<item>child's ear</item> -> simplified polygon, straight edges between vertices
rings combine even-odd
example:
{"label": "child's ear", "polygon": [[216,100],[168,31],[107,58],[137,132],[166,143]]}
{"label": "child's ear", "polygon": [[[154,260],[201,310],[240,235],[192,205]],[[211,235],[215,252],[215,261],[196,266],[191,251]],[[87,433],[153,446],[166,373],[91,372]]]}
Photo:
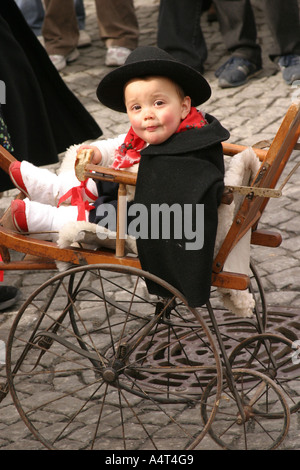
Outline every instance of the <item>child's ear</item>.
{"label": "child's ear", "polygon": [[181,118],[182,120],[186,118],[190,111],[191,107],[191,98],[189,96],[185,96],[182,102],[182,113]]}

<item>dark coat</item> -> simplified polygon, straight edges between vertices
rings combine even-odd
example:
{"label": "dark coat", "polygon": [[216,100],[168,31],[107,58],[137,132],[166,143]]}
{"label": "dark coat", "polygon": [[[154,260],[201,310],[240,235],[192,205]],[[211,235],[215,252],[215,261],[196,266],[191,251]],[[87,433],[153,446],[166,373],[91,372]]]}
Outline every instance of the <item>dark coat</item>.
{"label": "dark coat", "polygon": [[[2,114],[10,136],[13,149],[13,155],[20,160],[26,160],[38,166],[58,162],[58,153],[65,151],[71,144],[77,144],[89,139],[97,139],[102,133],[100,127],[67,86],[62,79],[49,58],[47,53],[27,24],[21,12],[13,0],[0,1],[0,79],[5,85],[5,104],[2,97]],[[13,187],[9,177],[0,169],[0,192]]]}
{"label": "dark coat", "polygon": [[[220,203],[224,187],[223,179],[224,171],[223,153],[221,142],[229,138],[229,134],[213,116],[206,115],[209,125],[199,129],[193,129],[174,135],[167,141],[161,145],[149,146],[141,152],[142,156],[139,167],[135,197],[135,203],[141,204],[147,208],[148,218],[148,239],[138,238],[137,243],[138,253],[142,268],[166,281],[179,290],[186,298],[191,307],[197,307],[202,305],[209,299],[210,291],[213,255],[218,219],[217,207]],[[174,204],[180,204],[182,220],[177,218],[176,223],[182,223],[182,238],[178,238],[178,234],[171,230],[170,238],[164,239],[161,231],[158,239],[151,239],[151,208],[166,204],[170,207]],[[196,206],[204,204],[204,227],[202,227],[204,235],[204,243],[201,248],[187,249],[187,244],[192,241],[185,235],[184,218],[186,205],[192,206],[193,233],[196,227]],[[148,281],[148,288],[150,293],[165,296],[167,292]],[[201,235],[197,232],[198,242]]]}
{"label": "dark coat", "polygon": [[[136,217],[141,222],[140,229],[137,222],[134,226],[136,232],[140,231],[140,236],[137,240],[138,255],[143,269],[152,273],[178,289],[186,298],[191,307],[201,306],[209,299],[211,280],[213,256],[218,219],[217,209],[220,203],[223,192],[224,162],[221,142],[229,138],[229,134],[214,117],[206,115],[209,125],[199,129],[191,129],[173,136],[161,145],[150,145],[141,152],[134,203],[128,203],[128,209],[140,203],[147,212],[148,218],[141,218],[137,210]],[[185,249],[193,240],[184,236],[178,240],[176,231],[171,230],[170,237],[164,239],[161,229],[157,239],[151,239],[151,208],[154,204],[160,207],[165,203],[169,207],[178,203],[183,215],[185,205],[192,207],[192,224],[190,232],[196,232],[196,206],[203,204],[204,210],[204,245],[199,249]],[[116,225],[115,215],[113,221],[107,218],[107,212],[102,216],[97,216],[97,209],[100,205],[107,204],[117,209],[117,195],[118,187],[116,183],[97,181],[99,196],[95,204],[95,209],[90,212],[90,221],[114,230]],[[165,297],[168,293],[156,284],[147,280],[147,286],[150,293]],[[127,233],[133,236],[139,235],[131,231],[135,219],[134,212],[127,215]],[[181,219],[182,234],[185,235],[184,221]],[[145,237],[145,225],[147,232]]]}

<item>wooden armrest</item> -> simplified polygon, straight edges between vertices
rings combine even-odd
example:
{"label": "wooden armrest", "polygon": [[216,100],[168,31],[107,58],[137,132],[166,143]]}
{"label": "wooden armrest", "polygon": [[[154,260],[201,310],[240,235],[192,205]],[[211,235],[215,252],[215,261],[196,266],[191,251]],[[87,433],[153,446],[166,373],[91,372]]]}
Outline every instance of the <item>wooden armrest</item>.
{"label": "wooden armrest", "polygon": [[266,230],[256,230],[252,232],[251,237],[251,244],[262,246],[273,247],[279,247],[282,241],[282,237],[280,233],[268,231]]}
{"label": "wooden armrest", "polygon": [[237,273],[233,273],[223,271],[219,273],[212,273],[212,286],[231,289],[241,290],[245,290],[248,288],[250,281],[249,276],[243,274]]}
{"label": "wooden armrest", "polygon": [[[249,146],[240,145],[236,144],[231,144],[227,142],[223,142],[222,145],[224,154],[229,156],[233,156],[249,147]],[[267,154],[267,150],[262,149],[253,147],[251,147],[255,153],[258,157],[260,161],[264,161],[265,158]]]}
{"label": "wooden armrest", "polygon": [[132,185],[136,186],[137,177],[137,173],[132,173],[128,171],[122,170],[114,170],[110,168],[102,167],[98,165],[89,164],[85,166],[87,171],[86,170],[85,176],[95,179],[110,181],[117,183],[120,183]]}

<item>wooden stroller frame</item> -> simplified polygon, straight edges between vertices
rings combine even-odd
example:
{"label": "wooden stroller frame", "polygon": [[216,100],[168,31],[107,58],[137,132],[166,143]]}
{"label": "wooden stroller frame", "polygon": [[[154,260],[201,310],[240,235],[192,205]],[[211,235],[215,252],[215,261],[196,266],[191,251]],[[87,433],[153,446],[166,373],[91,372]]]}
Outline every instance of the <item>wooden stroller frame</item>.
{"label": "wooden stroller frame", "polygon": [[[293,150],[300,147],[297,143],[300,133],[300,103],[292,103],[288,110],[276,135],[268,150],[252,148],[262,163],[258,174],[255,178],[251,187],[246,188],[246,195],[243,202],[234,219],[230,229],[213,263],[212,286],[243,290],[248,287],[249,279],[245,274],[224,272],[223,267],[227,257],[232,249],[248,230],[252,229],[251,244],[273,247],[280,246],[282,236],[278,233],[257,229],[259,220],[269,200],[269,193],[266,197],[263,189],[271,190],[275,188],[278,181]],[[0,265],[1,270],[33,270],[56,269],[55,261],[62,261],[74,265],[95,264],[99,263],[123,265],[140,268],[139,258],[124,255],[124,236],[120,235],[123,230],[119,221],[118,225],[116,251],[101,249],[95,251],[73,247],[61,249],[55,243],[36,239],[16,232],[12,227],[10,209],[8,209],[2,218],[0,224],[0,251],[3,261]],[[125,184],[136,184],[136,176],[128,172],[121,172],[93,165],[86,165],[86,176],[119,183],[119,196],[126,194]],[[0,145],[0,167],[7,173],[10,163],[16,159]],[[248,146],[223,143],[224,155],[232,156],[244,150]],[[20,261],[11,261],[9,250],[26,254],[25,258]],[[232,200],[232,188],[226,188],[223,197],[223,203],[230,204]]]}
{"label": "wooden stroller frame", "polygon": [[[263,411],[261,418],[279,418],[283,426],[276,440],[272,439],[271,448],[276,448],[287,434],[290,420],[290,413],[300,409],[300,402],[289,409],[280,387],[269,377],[269,369],[265,375],[251,367],[254,356],[252,347],[251,354],[250,368],[232,368],[231,358],[234,358],[235,350],[229,357],[222,340],[210,301],[206,305],[212,324],[212,329],[217,337],[221,352],[222,362],[209,329],[197,309],[189,309],[197,322],[191,322],[189,318],[184,322],[185,315],[177,316],[176,308],[169,303],[181,294],[170,286],[171,299],[166,298],[166,303],[158,302],[155,306],[155,312],[151,311],[151,319],[146,315],[142,328],[138,325],[136,333],[132,332],[131,314],[135,321],[140,321],[142,316],[131,310],[137,284],[133,287],[134,295],[130,292],[130,307],[126,311],[126,317],[119,339],[114,339],[114,335],[106,335],[111,341],[108,350],[103,346],[99,354],[94,355],[93,348],[86,348],[79,329],[73,325],[76,346],[69,341],[69,328],[65,329],[62,325],[67,314],[75,319],[77,295],[72,293],[73,279],[67,290],[63,281],[62,288],[69,301],[57,318],[50,313],[51,325],[48,325],[48,308],[55,297],[57,290],[52,288],[45,309],[34,305],[36,295],[64,278],[72,278],[78,272],[105,269],[129,273],[142,278],[152,277],[151,273],[142,272],[138,257],[125,255],[124,225],[119,203],[117,228],[116,251],[100,248],[94,251],[78,248],[59,248],[55,243],[38,240],[12,230],[10,209],[5,213],[1,221],[0,234],[0,250],[3,260],[0,269],[7,270],[30,270],[57,269],[56,261],[65,262],[78,267],[59,274],[42,285],[28,300],[20,310],[12,326],[8,340],[7,369],[8,382],[0,391],[0,398],[4,398],[9,389],[21,416],[33,434],[47,447],[52,449],[56,442],[50,444],[32,425],[19,400],[15,385],[20,379],[22,388],[24,377],[29,381],[42,358],[54,341],[56,346],[61,346],[90,361],[105,385],[122,390],[117,378],[128,366],[129,373],[134,371],[132,388],[137,380],[138,396],[148,400],[156,391],[151,382],[148,393],[141,394],[139,382],[154,373],[156,380],[162,378],[158,388],[157,402],[165,386],[171,406],[174,399],[183,398],[177,390],[179,372],[184,372],[181,382],[190,402],[188,382],[184,382],[186,375],[197,376],[202,371],[201,379],[192,381],[192,395],[200,407],[204,428],[190,443],[188,449],[194,449],[208,430],[214,439],[225,449],[228,444],[212,428],[223,402],[233,398],[234,404],[233,423],[240,427],[252,418],[252,411],[256,406],[257,401],[267,393],[266,405],[268,405],[270,387],[283,411],[269,414]],[[247,289],[250,282],[249,276],[239,273],[225,272],[223,268],[228,255],[241,238],[251,229],[251,243],[271,247],[279,246],[281,242],[280,233],[258,230],[258,223],[270,197],[280,194],[275,187],[293,150],[300,147],[297,141],[300,134],[300,103],[291,105],[269,149],[253,148],[262,163],[251,187],[225,187],[222,203],[229,204],[233,201],[233,191],[239,191],[245,196],[229,230],[213,262],[212,286],[241,290]],[[184,333],[176,333],[167,342],[168,353],[174,349],[176,354],[183,349],[185,337],[189,344],[188,352],[200,348],[200,363],[191,355],[192,363],[185,350],[183,356],[184,362],[174,363],[173,357],[166,367],[164,354],[162,366],[159,360],[160,354],[156,355],[149,351],[151,361],[147,363],[145,352],[153,342],[155,351],[165,351],[165,328],[168,333],[179,326]],[[111,181],[119,183],[119,196],[126,195],[126,184],[136,184],[136,176],[130,173],[117,171],[88,164],[85,169],[87,177]],[[273,361],[272,344],[279,342],[285,347],[291,348],[289,339],[266,333],[247,337],[246,341],[257,342],[258,347],[265,346],[268,353],[267,365],[271,364],[270,372],[273,372]],[[36,324],[27,342],[23,335],[22,319],[28,305],[37,308],[39,314]],[[7,173],[10,163],[15,160],[8,152],[0,147],[0,165]],[[223,144],[224,154],[233,156],[248,147],[239,145]],[[175,373],[176,379],[176,394],[169,399],[169,378]],[[11,261],[9,249],[25,254],[25,258],[20,261]],[[97,294],[100,307],[96,309],[98,316],[102,307],[110,298]],[[38,353],[39,357],[32,369],[30,352]],[[26,366],[27,353],[29,357],[30,369],[28,373],[22,371],[23,360]],[[128,315],[130,326],[130,335],[124,333]],[[114,308],[124,311],[122,303],[113,302]],[[138,346],[143,343],[143,348],[147,345],[140,358]],[[244,381],[245,376],[251,385],[245,392]],[[244,346],[244,341],[240,341],[237,347],[239,354]],[[170,320],[171,311],[174,307],[176,320]],[[154,333],[158,334],[159,348],[153,338]],[[254,390],[254,395],[249,402],[246,396]],[[22,346],[22,353],[19,357],[19,340]],[[120,324],[119,317],[113,327],[117,328]],[[179,307],[187,303],[181,298]],[[139,369],[136,364],[140,365],[141,376],[136,374]],[[65,362],[67,358],[63,354],[60,359]],[[11,360],[16,351],[17,360]],[[277,373],[277,365],[274,360],[274,369]],[[203,384],[201,380],[208,380],[207,385]],[[89,310],[88,321],[92,323]],[[138,306],[141,299],[138,291]],[[110,317],[110,313],[105,309],[105,314]],[[63,397],[68,396],[63,388]],[[129,358],[132,354],[132,368]],[[200,343],[200,333],[204,335]],[[73,422],[73,412],[69,424]],[[110,359],[107,365],[104,359]],[[47,396],[45,406],[49,404]],[[57,360],[57,353],[52,356]],[[67,340],[63,339],[66,332]],[[226,427],[231,428],[226,421]],[[164,333],[161,340],[160,333]],[[152,360],[155,355],[154,366]],[[168,375],[167,386],[165,380]],[[40,412],[40,407],[35,411]],[[64,380],[64,374],[60,377]]]}

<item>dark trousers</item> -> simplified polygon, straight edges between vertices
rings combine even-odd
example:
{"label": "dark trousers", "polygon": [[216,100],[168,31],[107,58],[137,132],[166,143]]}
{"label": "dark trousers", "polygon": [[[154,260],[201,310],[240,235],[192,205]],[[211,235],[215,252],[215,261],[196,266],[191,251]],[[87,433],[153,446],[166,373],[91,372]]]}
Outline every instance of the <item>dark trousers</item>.
{"label": "dark trousers", "polygon": [[202,73],[203,65],[207,57],[207,50],[205,41],[200,24],[200,17],[206,0],[161,0],[159,9],[157,45],[177,59],[193,67]]}
{"label": "dark trousers", "polygon": [[[261,65],[261,49],[257,42],[257,34],[255,20],[250,0],[213,0],[218,14],[221,31],[226,47],[234,56],[238,56],[246,58],[257,65]],[[297,0],[262,0],[266,21],[269,27],[273,37],[273,46],[270,55],[271,61],[279,56],[291,54],[300,54],[300,32],[299,9]]]}
{"label": "dark trousers", "polygon": [[[207,48],[200,24],[200,18],[205,6],[206,0],[161,0],[159,12],[157,44],[176,58],[202,72],[203,65],[207,57]],[[244,57],[261,66],[261,50],[256,40],[257,34],[254,14],[249,0],[214,0],[218,15],[221,30],[226,48],[235,55]],[[274,39],[273,48],[269,55],[272,60],[278,56],[290,54],[300,54],[300,30],[298,0],[262,0],[265,12],[265,17]]]}

